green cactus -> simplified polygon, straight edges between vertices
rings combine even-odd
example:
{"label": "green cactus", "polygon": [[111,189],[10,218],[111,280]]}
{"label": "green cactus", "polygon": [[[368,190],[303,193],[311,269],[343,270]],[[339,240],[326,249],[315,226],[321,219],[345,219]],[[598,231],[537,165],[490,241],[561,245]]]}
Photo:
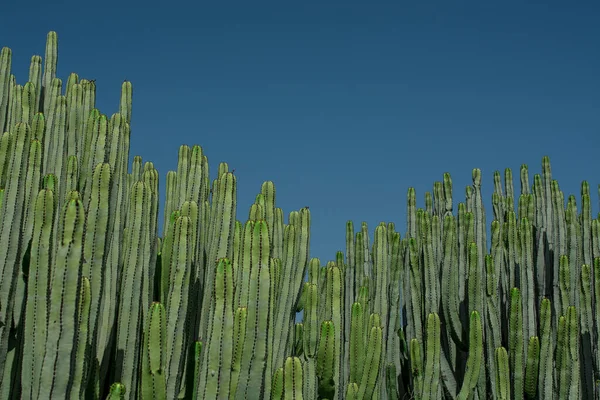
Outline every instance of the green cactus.
{"label": "green cactus", "polygon": [[162,238],[158,234],[160,175],[153,163],[130,155],[133,84],[122,82],[117,113],[107,115],[96,108],[96,83],[72,72],[64,81],[57,77],[58,44],[56,32],[48,33],[45,57],[32,56],[27,81],[20,84],[11,69],[12,51],[4,47],[0,52],[0,398],[118,399],[153,398],[393,399],[410,397],[443,399],[594,398],[599,396],[600,345],[600,216],[593,218],[589,182],[581,182],[580,204],[553,179],[549,157],[542,158],[541,172],[530,178],[528,165],[520,165],[517,203],[511,169],[493,173],[491,240],[488,248],[481,170],[474,168],[462,202],[454,206],[452,180],[448,172],[423,196],[424,208],[417,208],[415,188],[407,189],[406,232],[402,238],[393,222],[380,222],[371,233],[364,221],[355,234],[353,221],[346,222],[346,250],[324,265],[309,254],[311,215],[307,207],[290,213],[286,224],[283,209],[276,207],[275,183],[264,181],[248,212],[249,222],[237,221],[237,178],[226,162],[219,163],[216,177],[210,178],[207,156],[199,145],[179,147],[177,170],[167,172]]}

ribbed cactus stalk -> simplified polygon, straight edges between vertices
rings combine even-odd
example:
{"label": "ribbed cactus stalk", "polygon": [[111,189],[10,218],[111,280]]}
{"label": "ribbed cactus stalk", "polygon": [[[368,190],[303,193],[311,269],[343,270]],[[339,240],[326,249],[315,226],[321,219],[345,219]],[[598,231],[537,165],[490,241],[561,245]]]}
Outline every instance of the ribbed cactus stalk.
{"label": "ribbed cactus stalk", "polygon": [[202,365],[200,369],[200,377],[197,388],[198,398],[207,399],[228,398],[230,389],[229,385],[233,355],[233,326],[234,322],[233,307],[233,272],[230,260],[225,257],[217,261],[214,276],[214,294],[213,307],[209,321],[209,340],[204,355]]}
{"label": "ribbed cactus stalk", "polygon": [[166,367],[167,363],[166,358],[167,331],[166,311],[163,305],[158,302],[154,302],[150,307],[148,315],[147,323],[144,333],[141,368],[140,398],[144,400],[158,400],[167,399],[167,392],[166,381],[167,371]]}
{"label": "ribbed cactus stalk", "polygon": [[438,398],[438,392],[440,380],[440,367],[441,345],[441,337],[440,320],[438,315],[434,313],[430,313],[428,316],[426,331],[426,358],[423,382],[423,390],[421,398],[424,400],[434,399]]}
{"label": "ribbed cactus stalk", "polygon": [[244,232],[248,237],[249,246],[244,246],[244,254],[241,270],[248,271],[246,287],[239,285],[242,290],[246,288],[246,292],[241,294],[239,301],[239,306],[243,306],[248,308],[246,333],[242,351],[239,380],[235,398],[258,399],[269,395],[270,384],[267,388],[262,383],[265,377],[268,358],[272,355],[268,354],[269,342],[269,335],[273,317],[271,299],[270,249],[269,245],[268,226],[266,221],[262,220],[250,223],[252,230]]}
{"label": "ribbed cactus stalk", "polygon": [[[215,178],[209,175],[208,159],[199,145],[180,145],[176,170],[167,173],[162,234],[159,238],[159,174],[153,163],[129,154],[132,116],[132,84],[123,81],[117,113],[110,115],[96,108],[96,83],[72,72],[63,80],[57,74],[58,44],[56,32],[47,34],[45,57],[32,56],[27,82],[19,82],[11,69],[12,50],[0,50],[0,398],[121,399],[269,399],[353,399],[440,398],[444,399],[595,398],[599,396],[600,346],[600,215],[593,217],[589,182],[581,183],[580,200],[560,188],[546,157],[531,181],[529,166],[520,165],[517,199],[511,169],[493,172],[492,212],[484,212],[481,169],[473,168],[463,201],[454,206],[452,180],[448,172],[423,196],[424,208],[417,208],[416,190],[407,189],[406,232],[402,237],[393,222],[382,222],[370,233],[364,221],[355,234],[353,221],[346,223],[346,250],[324,265],[309,253],[311,215],[307,207],[290,213],[286,224],[283,209],[276,207],[275,183],[265,180],[247,213],[237,214],[237,179],[225,161],[219,164]],[[249,215],[248,223],[237,220],[236,215]],[[489,214],[491,241],[487,242]]]}
{"label": "ribbed cactus stalk", "polygon": [[54,215],[54,193],[48,189],[44,189],[37,195],[34,219],[33,239],[31,249],[24,333],[23,356],[21,379],[23,399],[30,399],[39,397],[41,371],[47,336],[47,322],[49,310],[47,300],[49,293],[49,276],[51,261],[50,257],[51,237]]}
{"label": "ribbed cactus stalk", "polygon": [[472,311],[470,315],[469,332],[469,353],[466,366],[465,374],[460,392],[458,394],[457,399],[462,400],[470,397],[478,383],[479,377],[481,373],[481,367],[483,363],[483,338],[481,317],[477,311]]}
{"label": "ribbed cactus stalk", "polygon": [[79,335],[79,315],[78,304],[83,301],[79,291],[80,266],[82,254],[82,246],[85,215],[81,201],[77,192],[70,192],[70,198],[61,214],[63,222],[62,229],[59,233],[59,245],[56,253],[55,268],[51,277],[50,289],[47,339],[40,379],[40,392],[44,392],[49,398],[63,399],[71,398],[70,385],[74,366],[84,360],[77,360],[78,346],[87,346],[87,337],[74,341]]}
{"label": "ribbed cactus stalk", "polygon": [[326,399],[330,400],[336,398],[336,390],[338,390],[335,383],[336,369],[336,358],[335,327],[332,321],[323,321],[321,325],[321,329],[317,359],[316,371],[318,379],[318,399]]}

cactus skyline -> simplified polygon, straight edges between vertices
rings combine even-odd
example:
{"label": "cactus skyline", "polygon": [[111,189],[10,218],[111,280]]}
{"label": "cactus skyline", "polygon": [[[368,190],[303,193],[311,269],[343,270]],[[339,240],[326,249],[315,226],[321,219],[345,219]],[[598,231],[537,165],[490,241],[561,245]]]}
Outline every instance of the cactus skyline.
{"label": "cactus skyline", "polygon": [[[3,47],[0,61],[0,227],[0,398],[243,399],[418,399],[551,398],[590,398],[600,396],[600,217],[591,206],[600,194],[600,185],[582,180],[577,194],[566,193],[546,155],[542,158],[540,174],[524,166],[492,174],[491,208],[485,209],[485,175],[479,167],[470,169],[470,183],[462,190],[447,171],[431,184],[420,205],[415,187],[408,187],[403,200],[406,223],[383,222],[372,225],[347,218],[344,248],[319,260],[312,250],[315,217],[307,206],[291,211],[280,208],[278,184],[263,180],[249,209],[240,208],[239,193],[241,178],[226,161],[211,170],[207,151],[199,145],[179,145],[176,170],[168,171],[163,181],[154,162],[131,153],[136,92],[130,81],[123,81],[116,114],[105,114],[96,100],[97,82],[74,72],[60,80],[58,36],[49,32],[44,57],[32,56],[26,85],[14,76],[13,51]],[[375,190],[372,199],[383,197]]]}
{"label": "cactus skyline", "polygon": [[[540,157],[550,155],[553,169],[565,193],[577,195],[582,179],[594,186],[600,163],[593,150],[600,145],[597,117],[599,82],[593,67],[598,65],[595,38],[600,37],[595,19],[597,8],[572,10],[568,5],[551,4],[541,16],[529,5],[499,4],[492,10],[483,5],[469,4],[451,10],[437,0],[427,6],[402,7],[386,1],[351,2],[346,9],[333,3],[308,0],[305,8],[296,9],[282,4],[268,10],[239,3],[234,10],[217,3],[175,18],[173,9],[142,10],[121,2],[108,30],[106,16],[86,11],[86,25],[100,27],[80,30],[77,14],[82,5],[54,11],[51,22],[36,14],[38,24],[22,33],[18,24],[27,9],[15,2],[3,12],[7,21],[0,26],[0,42],[14,50],[13,69],[24,84],[31,54],[43,54],[45,33],[56,29],[61,39],[58,75],[64,80],[73,70],[97,81],[97,102],[101,110],[116,110],[121,82],[126,79],[134,83],[135,97],[131,154],[155,162],[163,189],[167,171],[176,169],[178,145],[200,143],[207,152],[212,170],[226,160],[239,178],[238,199],[240,209],[248,209],[262,180],[271,179],[278,185],[278,202],[287,210],[309,206],[314,218],[311,254],[327,261],[335,250],[344,250],[343,228],[346,220],[365,221],[372,227],[384,220],[405,227],[404,196],[408,187],[416,187],[418,206],[424,206],[424,193],[448,171],[458,189],[471,184],[470,170],[481,168],[484,206],[490,212],[494,171],[509,167],[516,173],[521,164],[528,164],[531,174],[541,172]],[[268,159],[255,156],[264,150],[274,151]],[[361,181],[365,188],[346,195]],[[600,210],[596,201],[592,203],[594,216]],[[166,100],[176,96],[181,102]]]}

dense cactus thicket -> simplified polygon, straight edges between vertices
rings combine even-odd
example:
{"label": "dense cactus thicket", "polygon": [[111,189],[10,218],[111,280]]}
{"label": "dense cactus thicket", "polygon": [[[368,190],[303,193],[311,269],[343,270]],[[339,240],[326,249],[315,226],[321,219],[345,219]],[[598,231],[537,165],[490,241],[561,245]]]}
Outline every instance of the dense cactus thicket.
{"label": "dense cactus thicket", "polygon": [[274,183],[265,181],[246,217],[236,213],[236,177],[222,162],[213,181],[201,146],[180,146],[177,170],[167,173],[164,221],[159,222],[159,175],[152,163],[129,155],[132,85],[123,82],[119,111],[109,117],[95,107],[96,83],[72,73],[64,84],[57,76],[57,34],[48,35],[43,69],[41,56],[32,57],[28,83],[18,84],[11,70],[11,50],[3,48],[0,57],[0,252],[0,399],[554,399],[592,399],[600,396],[600,218],[592,219],[589,184],[583,181],[579,203],[573,195],[567,199],[552,176],[548,158],[543,158],[541,174],[530,177],[526,165],[520,169],[520,197],[515,199],[511,170],[493,175],[492,214],[483,213],[480,170],[474,169],[463,201],[454,206],[452,180],[448,173],[425,196],[425,209],[417,209],[415,190],[408,189],[406,234],[401,235],[392,222],[379,224],[370,238],[367,224],[346,226],[346,250],[325,263],[309,255],[311,212],[306,208],[290,212],[286,222],[282,208],[277,208]]}

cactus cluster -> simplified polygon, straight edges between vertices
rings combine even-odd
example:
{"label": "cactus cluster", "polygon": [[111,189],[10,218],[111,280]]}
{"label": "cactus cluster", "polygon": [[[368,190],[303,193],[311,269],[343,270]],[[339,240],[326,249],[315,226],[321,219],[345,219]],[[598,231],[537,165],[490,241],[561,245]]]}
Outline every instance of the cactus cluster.
{"label": "cactus cluster", "polygon": [[365,222],[357,231],[350,220],[346,227],[346,250],[327,263],[310,257],[310,211],[306,208],[290,212],[286,221],[282,208],[277,208],[274,183],[264,182],[243,223],[236,209],[236,177],[225,162],[219,165],[215,180],[210,179],[207,157],[200,146],[180,146],[177,170],[167,173],[162,238],[159,234],[159,174],[152,164],[136,156],[129,166],[132,83],[122,84],[119,111],[108,117],[95,107],[96,83],[72,73],[65,84],[57,77],[57,34],[49,32],[43,69],[41,56],[32,56],[28,82],[20,86],[11,72],[11,49],[3,48],[0,55],[0,347],[0,399],[280,399],[600,399],[600,216],[593,220],[588,182],[582,182],[579,209],[574,195],[567,199],[552,176],[548,157],[531,185],[527,165],[520,169],[520,197],[515,199],[511,170],[494,173],[493,220],[488,231],[481,193],[482,173],[476,168],[464,199],[454,209],[452,180],[448,173],[425,196],[425,208],[417,208],[415,189],[408,189],[406,233],[402,237],[393,223],[378,224],[371,239]]}

